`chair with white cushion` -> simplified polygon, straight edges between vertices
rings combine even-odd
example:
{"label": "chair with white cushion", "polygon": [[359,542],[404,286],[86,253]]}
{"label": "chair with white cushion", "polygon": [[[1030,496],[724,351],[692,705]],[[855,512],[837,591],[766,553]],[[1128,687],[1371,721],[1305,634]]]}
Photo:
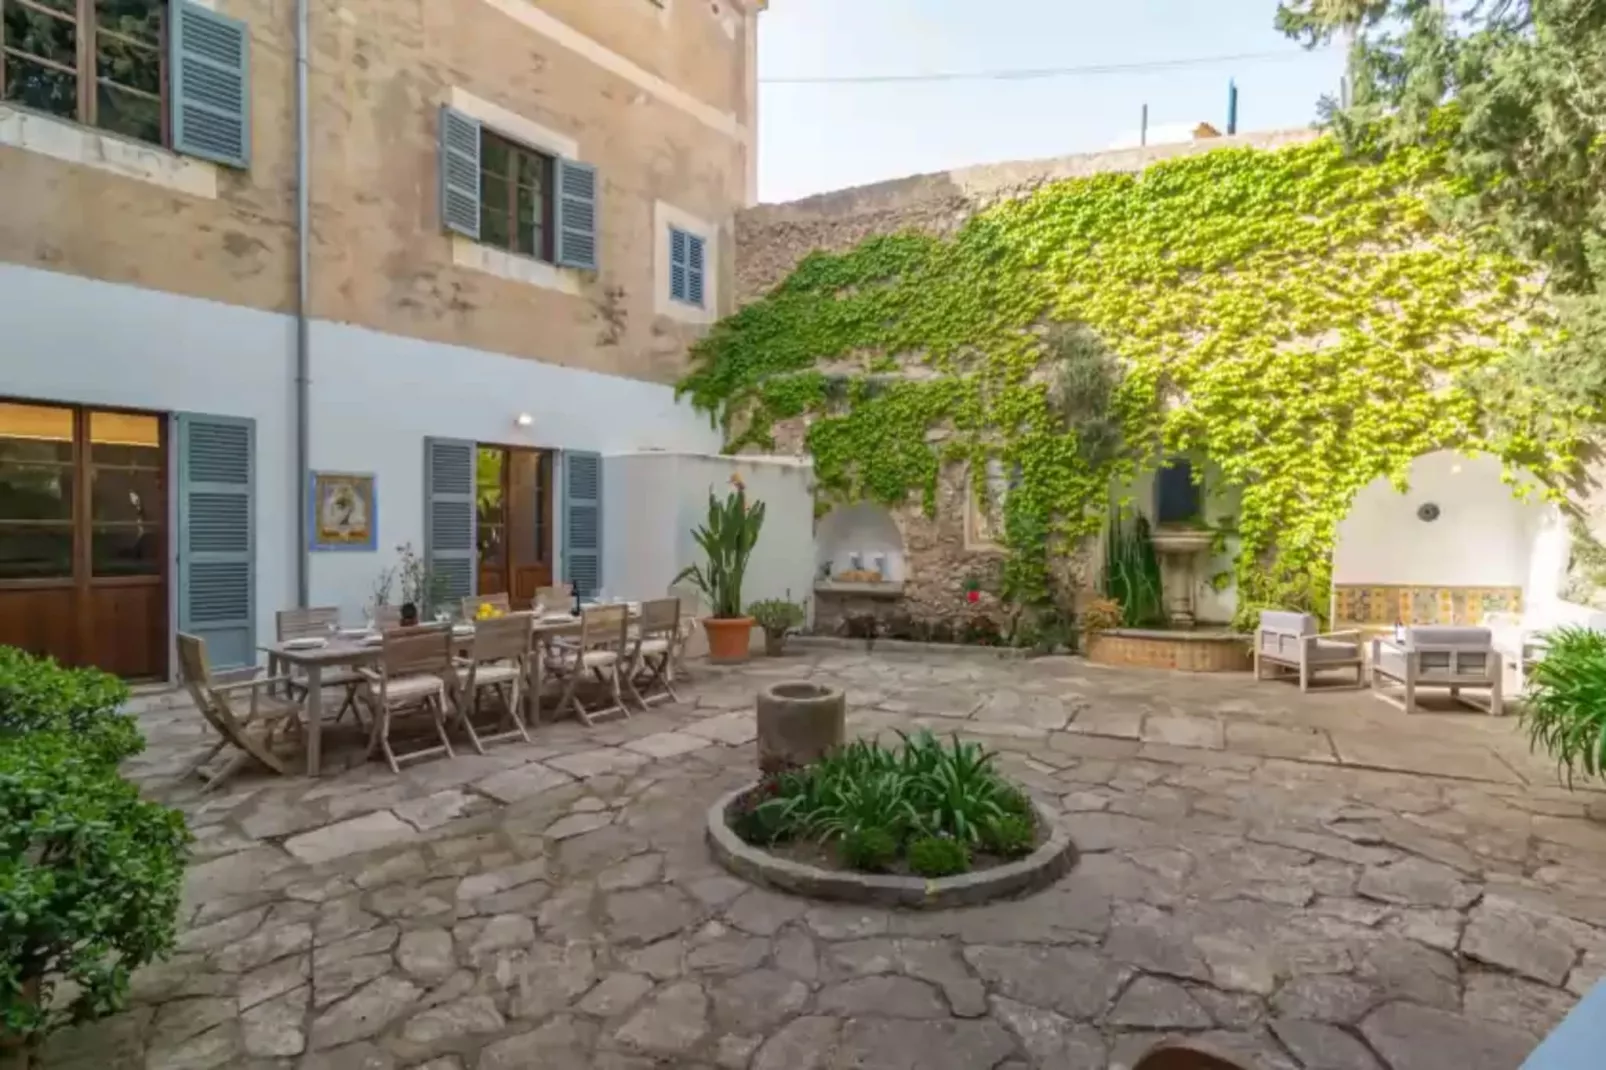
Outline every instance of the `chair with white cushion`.
{"label": "chair with white cushion", "polygon": [[[452,657],[453,639],[450,627],[442,626],[391,629],[383,633],[380,655],[375,667],[359,669],[366,683],[366,700],[373,714],[369,754],[380,751],[394,773],[400,773],[400,761],[442,754],[450,758],[455,756],[446,732],[445,719],[456,690],[456,675]],[[416,708],[430,714],[440,745],[429,747],[398,756],[389,742],[394,714]]]}
{"label": "chair with white cushion", "polygon": [[[484,753],[482,744],[516,740],[529,741],[522,706],[523,691],[531,660],[533,616],[524,612],[480,621],[476,625],[469,655],[458,662],[462,689],[462,720],[471,742],[479,753]],[[495,734],[480,735],[474,725],[472,714],[477,713],[488,691],[496,700],[508,726]]]}
{"label": "chair with white cushion", "polygon": [[[557,707],[559,713],[571,705],[581,721],[588,725],[593,725],[598,717],[616,712],[628,718],[629,713],[621,693],[621,675],[629,650],[627,633],[628,609],[624,604],[587,607],[581,613],[580,633],[576,641],[555,646],[548,656],[553,673],[564,680],[564,688]],[[605,686],[613,704],[588,710],[580,700],[578,689],[588,673],[600,684]]]}
{"label": "chair with white cushion", "polygon": [[[1370,672],[1374,696],[1410,714],[1416,711],[1417,691],[1422,688],[1448,689],[1451,699],[1471,708],[1498,716],[1503,712],[1501,660],[1493,645],[1491,630],[1483,627],[1447,626],[1408,626],[1397,639],[1373,639]],[[1487,701],[1483,704],[1461,694],[1464,688],[1487,691]]]}
{"label": "chair with white cushion", "polygon": [[[624,682],[631,695],[644,709],[655,703],[680,701],[672,685],[676,647],[680,640],[680,599],[671,597],[642,602],[636,629],[637,638]],[[637,678],[644,675],[646,679],[638,689]]]}
{"label": "chair with white cushion", "polygon": [[1256,680],[1264,679],[1263,666],[1270,666],[1271,678],[1291,673],[1297,677],[1301,692],[1309,691],[1315,673],[1336,670],[1355,673],[1354,683],[1344,680],[1341,686],[1359,688],[1364,684],[1363,649],[1360,633],[1354,630],[1319,634],[1317,617],[1309,613],[1263,610],[1255,633],[1253,656]]}

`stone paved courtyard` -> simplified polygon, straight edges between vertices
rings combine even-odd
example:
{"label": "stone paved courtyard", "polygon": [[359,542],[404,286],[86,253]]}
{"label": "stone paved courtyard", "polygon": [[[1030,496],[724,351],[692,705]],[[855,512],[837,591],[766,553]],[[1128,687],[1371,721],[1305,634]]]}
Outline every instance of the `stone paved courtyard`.
{"label": "stone paved courtyard", "polygon": [[[1530,758],[1513,722],[1459,714],[1403,715],[1357,692],[1304,696],[1288,686],[1095,667],[1077,659],[1009,660],[967,654],[810,648],[794,657],[696,677],[679,704],[608,726],[543,725],[532,743],[417,765],[399,777],[367,764],[316,780],[243,779],[214,797],[171,779],[203,742],[189,707],[145,700],[150,750],[130,772],[188,812],[199,842],[186,890],[179,954],[136,977],[134,1008],[114,1019],[55,1038],[43,1062],[50,1067],[545,1068],[1085,1068],[1124,1067],[1162,1035],[1189,1034],[1265,1070],[1511,1070],[1606,969],[1606,827],[1584,816],[1595,795],[1559,789],[1547,764]],[[752,775],[753,690],[778,676],[837,681],[849,690],[852,728],[863,734],[925,725],[981,738],[1001,751],[1004,765],[1070,826],[1084,856],[1052,889],[1023,900],[952,912],[907,913],[820,904],[753,889],[715,866],[702,842],[704,808]]]}

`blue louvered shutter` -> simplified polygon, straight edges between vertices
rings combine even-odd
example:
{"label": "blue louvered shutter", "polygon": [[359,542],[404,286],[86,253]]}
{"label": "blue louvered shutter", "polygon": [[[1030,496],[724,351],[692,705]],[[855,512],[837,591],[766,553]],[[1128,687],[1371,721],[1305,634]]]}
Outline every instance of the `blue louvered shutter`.
{"label": "blue louvered shutter", "polygon": [[181,0],[171,6],[170,55],[173,146],[178,152],[237,167],[249,167],[251,151],[250,121],[249,30],[244,22]]}
{"label": "blue louvered shutter", "polygon": [[687,235],[688,250],[687,265],[687,293],[686,300],[691,304],[701,308],[704,304],[704,284],[705,240],[702,236]]}
{"label": "blue louvered shutter", "polygon": [[254,424],[252,420],[182,413],[177,418],[178,466],[178,630],[206,641],[210,663],[221,670],[255,664],[254,489]]}
{"label": "blue louvered shutter", "polygon": [[601,454],[569,451],[564,453],[563,512],[563,576],[581,596],[589,596],[601,589],[603,582],[601,558],[602,542],[602,461]]}
{"label": "blue louvered shutter", "polygon": [[439,131],[440,212],[443,228],[476,240],[480,238],[481,206],[480,190],[481,170],[481,125],[478,120],[445,106],[440,110]]}
{"label": "blue louvered shutter", "polygon": [[[442,597],[450,604],[476,593],[476,538],[475,473],[476,447],[473,442],[436,438],[425,440],[425,558],[428,568],[440,578]],[[420,614],[433,613],[439,606],[419,606]]]}
{"label": "blue louvered shutter", "polygon": [[556,182],[555,213],[556,247],[556,263],[561,266],[594,270],[598,267],[599,223],[598,200],[598,179],[595,167],[559,157],[555,162]]}
{"label": "blue louvered shutter", "polygon": [[673,300],[684,302],[688,300],[688,266],[690,235],[678,228],[670,227],[670,295]]}

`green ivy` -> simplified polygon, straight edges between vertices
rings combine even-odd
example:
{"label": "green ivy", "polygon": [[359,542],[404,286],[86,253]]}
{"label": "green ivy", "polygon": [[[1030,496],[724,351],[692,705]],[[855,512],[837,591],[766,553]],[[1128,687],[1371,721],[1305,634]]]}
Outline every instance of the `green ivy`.
{"label": "green ivy", "polygon": [[[773,447],[776,423],[803,418],[823,502],[871,499],[895,506],[914,496],[932,513],[942,465],[1000,459],[1016,474],[1005,505],[1004,595],[1022,605],[1050,599],[1050,555],[1102,525],[1113,483],[1173,452],[1209,457],[1240,498],[1235,576],[1243,613],[1261,604],[1324,607],[1336,527],[1359,490],[1378,476],[1402,482],[1414,457],[1438,449],[1486,450],[1556,486],[1571,472],[1586,412],[1546,396],[1542,385],[1513,375],[1502,393],[1488,390],[1511,353],[1554,342],[1557,329],[1531,266],[1495,252],[1437,223],[1432,207],[1443,191],[1439,157],[1418,148],[1359,163],[1326,138],[1278,151],[1226,149],[1159,163],[1139,175],[1120,173],[1057,182],[975,214],[950,240],[909,233],[875,237],[842,254],[811,253],[770,294],[720,322],[698,345],[679,391],[721,421],[729,449]],[[1089,424],[1066,417],[1045,371],[1057,327],[1089,333],[1116,357],[1123,373],[1108,403],[1119,423],[1119,448],[1079,441]],[[1480,399],[1504,398],[1497,414]]]}

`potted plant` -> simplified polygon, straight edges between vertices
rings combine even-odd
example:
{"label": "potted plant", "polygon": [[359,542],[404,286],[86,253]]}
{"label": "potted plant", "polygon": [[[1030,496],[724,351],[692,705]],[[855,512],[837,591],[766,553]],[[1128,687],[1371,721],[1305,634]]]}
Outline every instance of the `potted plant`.
{"label": "potted plant", "polygon": [[446,591],[445,578],[431,569],[424,557],[416,552],[409,541],[397,547],[400,558],[397,566],[401,585],[402,602],[401,609],[401,624],[407,627],[416,626],[421,619],[433,615],[445,598]]}
{"label": "potted plant", "polygon": [[786,598],[761,600],[749,606],[748,613],[765,633],[766,655],[772,657],[782,656],[785,637],[803,624],[806,618],[805,605],[791,601],[789,590]]}
{"label": "potted plant", "polygon": [[1580,627],[1562,627],[1544,634],[1542,655],[1528,674],[1520,718],[1529,735],[1532,749],[1548,751],[1570,786],[1578,772],[1593,778],[1606,777],[1606,632]]}
{"label": "potted plant", "polygon": [[722,662],[746,660],[754,619],[743,614],[742,589],[746,569],[760,533],[765,515],[765,504],[761,502],[748,503],[740,476],[732,476],[733,489],[722,502],[710,491],[707,521],[694,532],[694,537],[706,556],[704,564],[687,566],[675,579],[674,583],[688,581],[703,594],[711,608],[711,615],[703,620],[711,659]]}

